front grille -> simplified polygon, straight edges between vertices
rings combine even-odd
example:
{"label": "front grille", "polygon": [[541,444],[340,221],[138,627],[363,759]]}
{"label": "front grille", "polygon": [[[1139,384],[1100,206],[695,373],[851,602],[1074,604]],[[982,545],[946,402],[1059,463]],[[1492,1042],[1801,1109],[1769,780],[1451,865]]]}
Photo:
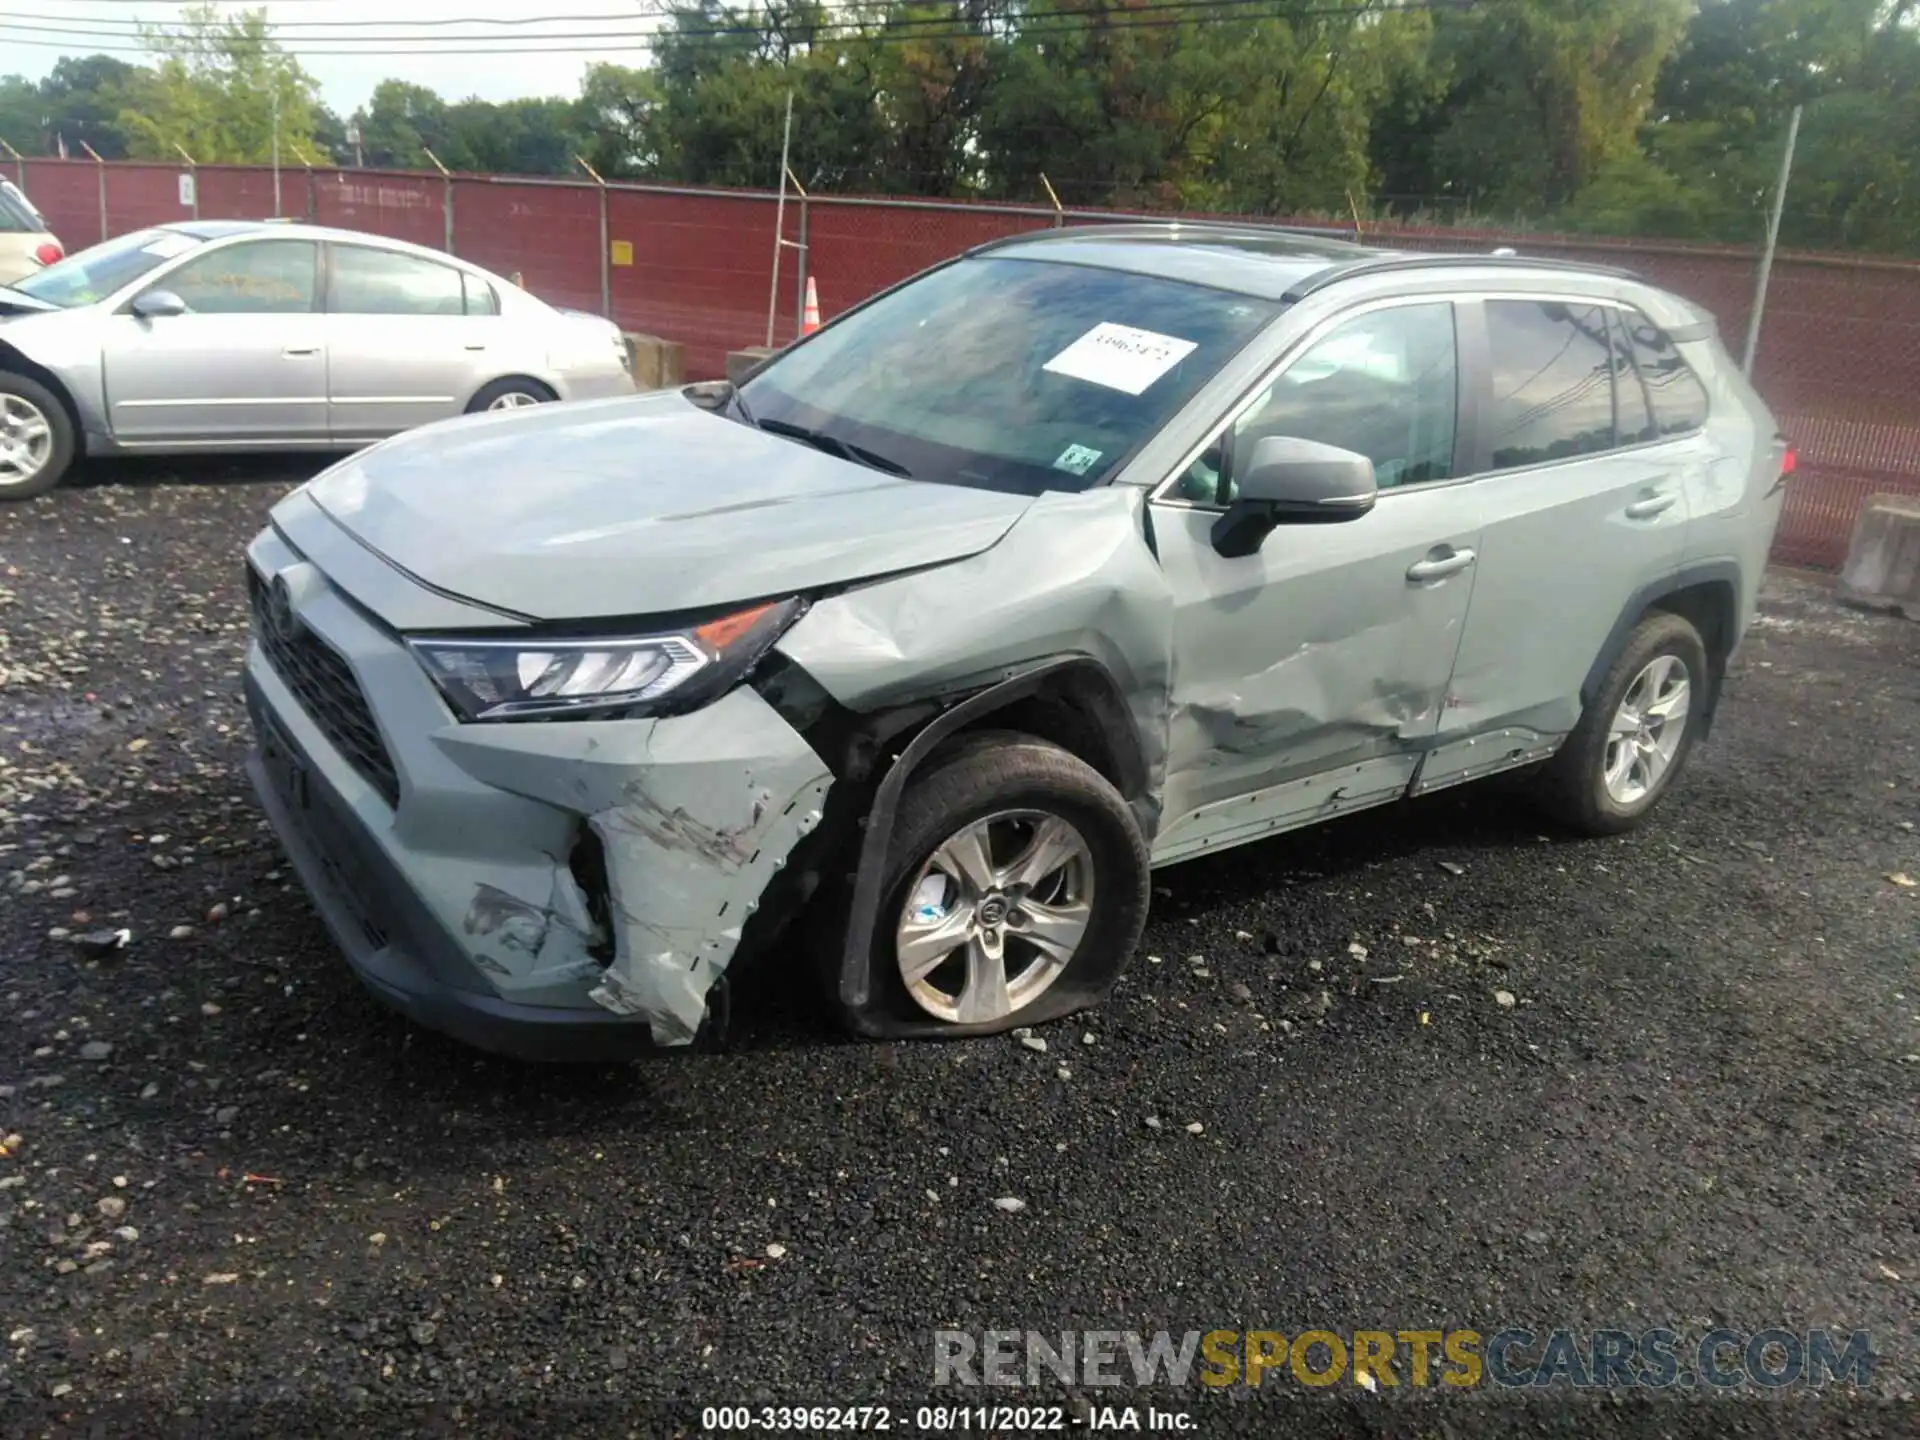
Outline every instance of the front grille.
{"label": "front grille", "polygon": [[248,566],[249,595],[254,635],[271,666],[330,742],[391,805],[398,805],[399,787],[397,775],[359,683],[343,657],[311,632],[290,626],[283,615],[276,621],[267,584]]}

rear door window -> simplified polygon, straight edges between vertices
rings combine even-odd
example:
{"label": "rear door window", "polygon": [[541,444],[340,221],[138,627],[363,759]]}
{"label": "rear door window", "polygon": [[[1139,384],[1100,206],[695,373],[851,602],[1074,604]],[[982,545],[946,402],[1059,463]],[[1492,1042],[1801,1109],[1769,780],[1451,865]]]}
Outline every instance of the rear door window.
{"label": "rear door window", "polygon": [[467,312],[463,273],[445,265],[408,255],[351,245],[333,246],[331,312],[340,314],[461,316]]}
{"label": "rear door window", "polygon": [[1486,423],[1491,442],[1491,466],[1494,470],[1532,465],[1606,451],[1614,446],[1613,350],[1605,306],[1548,301],[1490,300],[1485,305],[1491,364],[1491,392]]}

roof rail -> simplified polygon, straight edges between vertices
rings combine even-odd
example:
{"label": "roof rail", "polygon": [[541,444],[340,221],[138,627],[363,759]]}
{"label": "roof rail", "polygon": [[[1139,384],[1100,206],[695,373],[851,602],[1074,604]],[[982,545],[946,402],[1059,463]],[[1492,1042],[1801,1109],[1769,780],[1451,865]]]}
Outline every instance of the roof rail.
{"label": "roof rail", "polygon": [[1301,248],[1308,251],[1342,250],[1361,255],[1380,254],[1375,248],[1353,242],[1351,229],[1270,224],[1258,221],[1168,219],[1164,220],[1121,219],[1110,222],[1098,221],[1004,236],[972,248],[968,253],[981,253],[1014,244],[1095,238],[1124,239],[1162,239],[1190,233],[1196,239],[1235,237],[1293,239],[1314,242]]}
{"label": "roof rail", "polygon": [[1363,275],[1386,271],[1427,268],[1487,267],[1509,269],[1540,269],[1638,280],[1637,273],[1623,268],[1547,258],[1530,258],[1507,251],[1490,254],[1432,253],[1401,252],[1372,254],[1368,257],[1330,266],[1307,277],[1289,289],[1282,298],[1289,303],[1295,303],[1336,283]]}

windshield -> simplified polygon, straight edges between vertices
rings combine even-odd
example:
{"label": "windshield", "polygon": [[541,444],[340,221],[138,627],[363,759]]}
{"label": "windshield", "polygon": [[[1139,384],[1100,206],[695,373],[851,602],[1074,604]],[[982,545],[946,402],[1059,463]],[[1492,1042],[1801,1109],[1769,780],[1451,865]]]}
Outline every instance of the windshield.
{"label": "windshield", "polygon": [[94,303],[116,292],[167,261],[197,248],[202,242],[187,234],[152,228],[116,238],[73,255],[14,283],[13,290],[66,309]]}
{"label": "windshield", "polygon": [[742,389],[754,422],[800,426],[879,455],[917,479],[1028,493],[1083,489],[1096,483],[1171,417],[1214,372],[1280,310],[1277,303],[1163,278],[1048,261],[984,258],[949,265],[859,310],[772,364]]}

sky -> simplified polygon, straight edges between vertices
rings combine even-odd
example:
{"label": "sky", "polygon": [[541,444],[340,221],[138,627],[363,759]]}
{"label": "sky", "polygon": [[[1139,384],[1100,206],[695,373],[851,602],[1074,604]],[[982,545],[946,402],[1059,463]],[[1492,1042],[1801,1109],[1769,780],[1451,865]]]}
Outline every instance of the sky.
{"label": "sky", "polygon": [[[388,0],[259,0],[253,7],[222,2],[223,11],[263,7],[276,27],[276,37],[319,82],[325,103],[344,117],[366,102],[378,81],[397,77],[432,88],[451,100],[472,96],[495,101],[534,96],[576,94],[586,65],[599,59],[632,65],[644,61],[645,49],[623,44],[623,36],[654,26],[647,0]],[[21,0],[0,0],[0,74],[20,73],[33,80],[44,76],[61,57],[107,52],[137,63],[141,57],[134,22],[161,23],[177,18],[181,5],[150,0],[60,0],[52,6]],[[395,36],[433,36],[437,45],[383,43]],[[493,54],[434,54],[440,48],[494,48]],[[525,21],[539,15],[538,23],[486,24],[485,19]],[[543,36],[579,37],[583,32],[603,32],[594,38],[538,39]]]}

